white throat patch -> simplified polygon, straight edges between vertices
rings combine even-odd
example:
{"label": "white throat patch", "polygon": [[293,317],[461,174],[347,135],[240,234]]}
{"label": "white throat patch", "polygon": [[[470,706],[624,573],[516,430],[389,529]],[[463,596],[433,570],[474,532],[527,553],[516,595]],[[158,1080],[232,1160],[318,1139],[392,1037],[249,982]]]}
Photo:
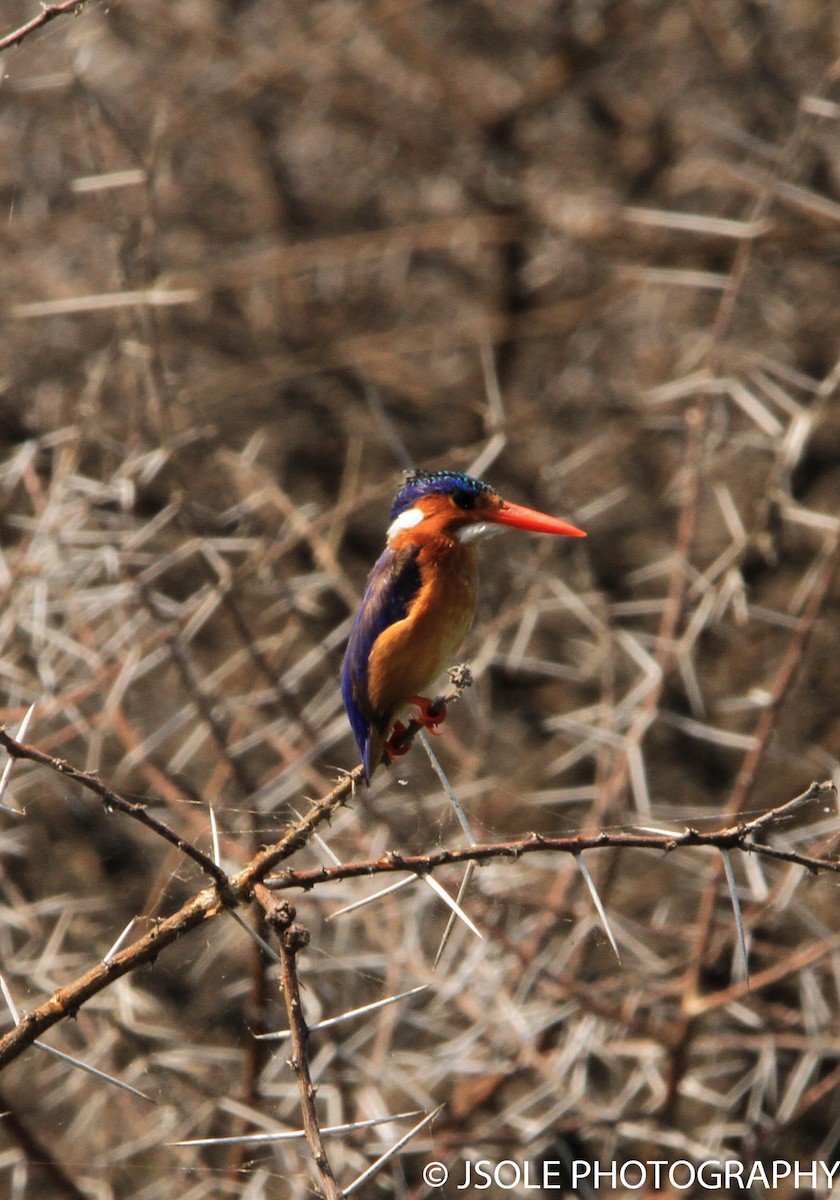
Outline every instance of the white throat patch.
{"label": "white throat patch", "polygon": [[387,539],[390,543],[400,532],[411,529],[415,527],[424,520],[426,514],[419,508],[414,507],[406,510],[399,514],[390,525],[387,531]]}

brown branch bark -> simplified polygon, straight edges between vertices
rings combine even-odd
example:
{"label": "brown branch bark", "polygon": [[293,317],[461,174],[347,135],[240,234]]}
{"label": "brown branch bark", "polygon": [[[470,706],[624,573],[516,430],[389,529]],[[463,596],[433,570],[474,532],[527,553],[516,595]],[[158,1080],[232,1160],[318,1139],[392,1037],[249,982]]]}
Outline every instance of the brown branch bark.
{"label": "brown branch bark", "polygon": [[[156,959],[159,953],[184,935],[221,912],[249,902],[272,868],[305,845],[314,829],[345,803],[364,774],[361,764],[345,777],[277,842],[256,854],[240,872],[194,895],[177,912],[157,922],[147,933],[105,962],[101,962],[20,1018],[20,1022],[0,1040],[0,1069],[20,1055],[43,1032],[75,1013],[84,1003],[115,980]],[[737,849],[777,857],[779,853],[752,840],[752,834],[785,817],[808,801],[820,799],[836,786],[830,781],[812,784],[804,794],[748,823],[741,823],[705,833],[691,828],[676,834],[608,833],[553,839],[534,834],[522,840],[441,850],[423,855],[388,854],[377,859],[284,874],[266,884],[273,891],[295,887],[308,888],[337,879],[407,870],[422,875],[446,864],[506,858],[516,859],[527,853],[550,852],[578,855],[586,849],[647,848],[667,853],[679,848],[702,847]],[[34,752],[22,755],[75,778],[99,794],[104,789],[97,779],[48,757],[18,744],[2,733],[3,744]],[[813,871],[827,870],[840,873],[840,862],[815,858],[786,851],[785,858]],[[130,806],[119,810],[134,816]]]}
{"label": "brown branch bark", "polygon": [[43,6],[41,12],[35,17],[11,33],[0,37],[0,51],[19,45],[24,39],[53,20],[60,16],[70,14],[79,14],[87,0],[63,0],[59,3]]}
{"label": "brown branch bark", "polygon": [[[30,760],[75,781],[98,796],[107,806],[133,818],[196,861],[214,880],[214,886],[195,895],[175,913],[155,924],[149,932],[107,961],[99,963],[66,987],[58,989],[47,1001],[26,1013],[12,1030],[0,1039],[0,1070],[46,1030],[77,1011],[82,1004],[118,978],[155,959],[160,951],[211,917],[252,900],[255,886],[262,882],[271,869],[307,844],[314,830],[350,798],[365,776],[361,763],[339,781],[311,810],[287,829],[280,840],[260,850],[240,872],[230,877],[202,852],[137,805],[104,786],[98,778],[33,747],[17,742],[0,728],[0,743],[12,757]],[[438,702],[452,703],[472,681],[466,668],[453,668],[453,687]],[[422,726],[412,720],[400,740],[408,745]]]}
{"label": "brown branch bark", "polygon": [[0,1039],[0,1069],[16,1058],[44,1032],[65,1018],[74,1016],[83,1004],[114,981],[141,966],[154,961],[162,950],[224,908],[216,888],[208,888],[194,896],[175,913],[155,924],[146,934],[106,961],[100,962],[67,986],[59,989],[46,1001],[23,1015],[17,1025]]}
{"label": "brown branch bark", "polygon": [[826,870],[840,873],[840,861],[818,859],[792,851],[778,851],[754,841],[751,834],[783,819],[792,811],[807,802],[820,799],[836,789],[833,781],[812,784],[803,794],[752,822],[729,825],[705,833],[690,827],[681,833],[600,832],[595,834],[552,837],[532,833],[525,839],[440,849],[429,853],[409,855],[391,852],[374,859],[314,868],[304,871],[287,871],[266,880],[266,886],[274,892],[296,888],[307,890],[319,884],[363,876],[384,874],[402,871],[423,875],[441,866],[469,862],[484,862],[500,858],[517,859],[530,853],[551,852],[578,855],[587,850],[620,849],[649,849],[669,853],[680,848],[703,847],[750,852],[792,862],[814,872]]}
{"label": "brown branch bark", "polygon": [[117,810],[131,817],[185,854],[200,866],[202,870],[223,887],[227,881],[227,875],[213,860],[193,844],[176,833],[163,822],[154,817],[145,806],[132,801],[103,785],[96,776],[81,770],[64,760],[47,754],[33,746],[18,742],[0,728],[0,744],[12,758],[32,761],[48,768],[65,777],[73,780],[98,796],[102,801],[105,808]]}
{"label": "brown branch bark", "polygon": [[303,1013],[297,967],[298,954],[309,944],[310,936],[307,930],[295,923],[296,910],[286,902],[278,901],[263,885],[256,885],[255,895],[265,912],[268,924],[276,934],[280,945],[281,967],[281,987],[288,1017],[291,1045],[289,1064],[297,1077],[305,1136],[319,1175],[326,1200],[341,1200],[342,1193],[338,1187],[325,1149],[315,1105],[316,1089],[312,1081],[308,1051],[309,1030]]}

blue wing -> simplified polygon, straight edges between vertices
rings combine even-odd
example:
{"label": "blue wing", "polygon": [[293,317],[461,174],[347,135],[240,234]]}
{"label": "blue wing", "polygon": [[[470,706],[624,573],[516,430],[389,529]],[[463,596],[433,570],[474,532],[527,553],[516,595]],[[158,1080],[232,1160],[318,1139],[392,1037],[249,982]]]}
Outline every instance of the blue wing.
{"label": "blue wing", "polygon": [[421,575],[415,548],[409,547],[397,552],[387,547],[369,574],[363,599],[351,631],[342,670],[342,693],[347,712],[365,767],[368,780],[378,763],[371,762],[371,726],[384,735],[389,714],[377,713],[370,701],[368,686],[368,663],[375,642],[385,629],[405,617],[421,585]]}

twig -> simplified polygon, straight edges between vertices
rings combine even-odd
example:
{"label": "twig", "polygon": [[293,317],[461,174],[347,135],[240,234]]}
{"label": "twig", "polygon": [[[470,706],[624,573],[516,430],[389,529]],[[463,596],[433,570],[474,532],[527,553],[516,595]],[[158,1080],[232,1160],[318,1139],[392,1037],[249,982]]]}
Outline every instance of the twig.
{"label": "twig", "polygon": [[326,1200],[341,1200],[342,1194],[336,1183],[323,1142],[315,1104],[316,1090],[311,1077],[308,1053],[309,1032],[302,1009],[297,968],[297,955],[309,944],[310,936],[308,931],[294,922],[296,914],[294,908],[286,902],[279,902],[261,885],[256,885],[255,895],[265,911],[268,924],[276,934],[280,945],[281,965],[281,986],[288,1018],[291,1049],[289,1064],[297,1077],[305,1135],[323,1187]]}
{"label": "twig", "polygon": [[[48,1000],[22,1016],[19,1023],[0,1040],[0,1069],[19,1056],[40,1034],[74,1013],[89,999],[141,965],[154,961],[162,950],[219,913],[249,900],[271,867],[306,843],[309,831],[344,801],[355,783],[362,779],[363,770],[360,765],[279,842],[258,854],[237,875],[230,877],[223,892],[214,887],[198,892],[175,913],[159,922],[138,940],[54,993]],[[679,834],[608,833],[553,839],[534,834],[523,840],[439,850],[425,855],[388,854],[376,859],[283,874],[265,882],[272,892],[298,887],[308,890],[317,884],[360,876],[406,871],[420,875],[447,864],[498,859],[517,859],[526,854],[551,851],[578,855],[584,850],[627,848],[652,849],[667,853],[680,848],[703,847],[738,849],[773,858],[783,857],[811,871],[840,872],[840,861],[813,858],[793,852],[781,853],[751,840],[745,826],[740,824],[705,833],[690,828]],[[812,785],[815,799],[836,788],[831,781]],[[790,804],[777,811],[786,813]]]}
{"label": "twig", "polygon": [[17,1058],[40,1034],[69,1016],[75,1016],[82,1004],[118,979],[142,965],[155,961],[161,951],[225,907],[217,890],[214,886],[196,894],[175,913],[157,923],[143,936],[105,962],[100,962],[67,986],[60,988],[45,1002],[21,1016],[19,1023],[0,1039],[0,1068]]}
{"label": "twig", "polygon": [[227,886],[227,875],[211,858],[193,844],[179,835],[151,814],[145,806],[132,801],[106,787],[93,775],[73,766],[65,760],[47,754],[35,747],[15,740],[4,729],[0,727],[0,742],[12,759],[25,759],[46,767],[67,778],[71,779],[100,797],[106,810],[115,809],[133,818],[179,850],[199,865],[203,871],[222,887]]}
{"label": "twig", "polygon": [[[15,736],[18,741],[25,736],[36,706],[34,701],[28,709],[16,732]],[[14,764],[14,760],[10,755],[8,761],[0,776],[0,800],[4,794],[11,775],[11,771]],[[25,815],[22,811],[7,805],[0,803],[0,810],[19,816]]]}
{"label": "twig", "polygon": [[[33,761],[73,780],[99,796],[106,808],[115,809],[135,819],[191,858],[222,888],[226,889],[231,881],[221,867],[209,856],[150,814],[146,807],[131,801],[108,788],[95,776],[71,765],[67,761],[47,754],[33,746],[18,742],[0,727],[0,743],[12,757]],[[237,877],[236,892],[261,879],[275,865],[305,845],[314,829],[330,817],[352,794],[356,786],[363,778],[363,768],[359,765],[348,774],[277,842],[258,853]],[[437,706],[454,702],[472,682],[469,668],[463,663],[449,671],[453,687],[433,703]],[[413,719],[399,738],[399,746],[410,745],[424,726]]]}
{"label": "twig", "polygon": [[[287,870],[264,881],[273,892],[297,888],[308,890],[319,884],[358,877],[405,871],[422,876],[441,866],[469,862],[485,862],[501,858],[516,859],[531,853],[550,852],[580,855],[582,851],[627,848],[658,850],[666,854],[685,847],[707,847],[723,850],[737,849],[771,857],[780,857],[776,851],[752,840],[747,826],[739,823],[704,832],[690,827],[680,833],[607,832],[554,838],[532,832],[527,838],[453,848],[442,848],[428,853],[407,855],[392,851],[373,859],[312,868],[302,871]],[[791,851],[784,854],[785,859],[812,871],[831,871],[840,874],[840,861],[815,858]],[[836,790],[833,781],[812,784],[804,795],[809,799],[816,799]],[[786,815],[790,809],[803,803],[802,796],[774,811]]]}
{"label": "twig", "polygon": [[746,834],[753,834],[768,826],[777,824],[811,801],[822,800],[828,791],[838,790],[832,780],[821,783],[813,782],[803,793],[782,805],[767,811],[742,826]]}
{"label": "twig", "polygon": [[0,38],[0,51],[19,45],[29,35],[58,17],[63,15],[80,13],[87,0],[62,0],[58,4],[44,5],[41,12],[35,17],[11,33]]}
{"label": "twig", "polygon": [[[259,851],[241,871],[229,878],[215,862],[153,817],[142,807],[109,790],[95,777],[33,747],[17,743],[0,728],[0,743],[14,756],[31,760],[75,781],[97,794],[106,805],[134,818],[194,859],[212,876],[217,886],[203,890],[186,902],[177,912],[157,923],[149,932],[56,992],[48,1000],[22,1016],[19,1023],[0,1039],[0,1069],[21,1054],[41,1033],[76,1012],[83,1003],[106,988],[114,980],[151,961],[164,949],[206,920],[252,899],[255,888],[272,868],[307,844],[313,831],[349,799],[365,774],[361,763],[339,781],[333,789],[287,831],[279,841]],[[443,699],[449,704],[463,692],[469,673],[464,668],[454,668],[454,686]],[[402,738],[409,743],[422,726],[412,721]]]}

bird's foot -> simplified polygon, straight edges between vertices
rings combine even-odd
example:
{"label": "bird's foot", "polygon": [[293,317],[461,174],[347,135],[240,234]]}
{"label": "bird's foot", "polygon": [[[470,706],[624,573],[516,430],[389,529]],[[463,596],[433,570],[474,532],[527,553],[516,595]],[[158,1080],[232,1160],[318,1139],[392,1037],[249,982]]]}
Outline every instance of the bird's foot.
{"label": "bird's foot", "polygon": [[403,744],[399,744],[399,740],[409,727],[400,720],[396,720],[390,737],[385,744],[384,749],[384,755],[389,762],[396,758],[404,756],[409,750],[411,745],[410,741]]}
{"label": "bird's foot", "polygon": [[408,701],[419,708],[419,715],[413,719],[434,734],[440,736],[441,732],[437,727],[445,721],[447,714],[447,707],[443,702],[436,704],[433,700],[420,696],[411,696]]}
{"label": "bird's foot", "polygon": [[[411,696],[407,702],[418,707],[419,713],[411,719],[416,723],[421,725],[435,735],[440,736],[442,731],[436,728],[446,720],[447,710],[445,703],[436,704],[428,698],[420,696]],[[384,753],[389,762],[406,754],[410,748],[410,742],[400,745],[400,740],[409,728],[402,720],[397,720],[394,724],[391,735],[385,744]]]}

